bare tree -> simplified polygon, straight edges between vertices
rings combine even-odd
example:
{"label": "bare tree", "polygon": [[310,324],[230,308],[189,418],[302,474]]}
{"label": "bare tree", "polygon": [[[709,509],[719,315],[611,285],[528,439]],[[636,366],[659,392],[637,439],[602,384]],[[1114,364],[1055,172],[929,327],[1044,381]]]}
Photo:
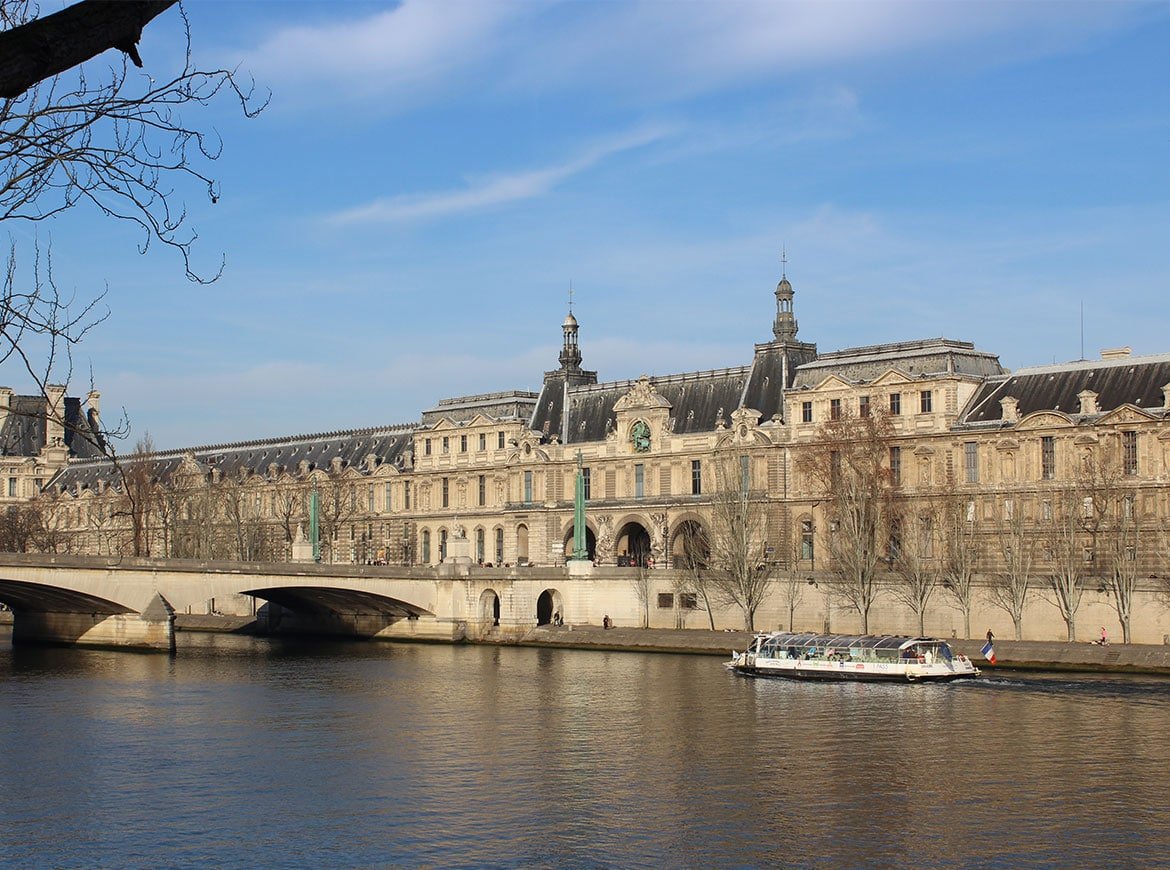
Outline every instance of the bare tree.
{"label": "bare tree", "polygon": [[[194,187],[215,202],[220,192],[207,167],[222,154],[219,137],[185,123],[182,110],[207,107],[223,95],[235,100],[246,117],[253,117],[265,108],[267,97],[256,98],[252,83],[242,83],[234,70],[198,68],[192,61],[190,35],[185,15],[186,49],[179,70],[153,77],[133,72],[127,61],[142,66],[136,46],[144,26],[173,4],[173,0],[81,3],[38,19],[39,7],[25,0],[0,0],[0,101],[0,222],[40,224],[79,207],[138,228],[142,252],[154,241],[178,251],[188,278],[203,282],[217,279],[224,263],[206,273],[194,267],[190,252],[197,235],[188,224],[184,196]],[[51,250],[33,235],[26,252],[10,241],[0,302],[0,363],[16,359],[46,399],[48,384],[69,384],[73,350],[107,315],[100,292],[87,299],[60,292],[53,278]],[[106,452],[112,438],[129,434],[124,422],[103,432],[86,425],[74,433]],[[111,47],[125,54],[117,61],[85,63]],[[49,410],[59,425],[68,425],[51,402]],[[141,550],[145,542],[136,535],[130,547]]]}
{"label": "bare tree", "polygon": [[1013,498],[1006,498],[1001,506],[997,529],[1000,557],[1000,567],[992,576],[988,591],[990,603],[1008,613],[1013,622],[1016,641],[1022,639],[1022,621],[1033,579],[1034,541],[1021,510]]}
{"label": "bare tree", "polygon": [[645,568],[639,565],[633,577],[630,582],[638,600],[641,611],[641,628],[645,629],[649,627],[649,618],[651,594],[651,586],[649,574]]}
{"label": "bare tree", "polygon": [[895,477],[888,465],[893,431],[887,415],[875,411],[862,417],[843,412],[838,419],[826,421],[819,427],[815,443],[803,449],[797,463],[799,468],[818,489],[826,506],[830,532],[828,540],[832,574],[827,581],[830,593],[848,602],[860,615],[863,633],[869,633],[869,612],[880,591],[879,578],[886,520],[895,486]]}
{"label": "bare tree", "polygon": [[942,550],[943,582],[944,592],[963,615],[964,625],[964,637],[972,638],[971,619],[975,590],[975,581],[979,558],[976,519],[977,504],[971,496],[955,491],[949,491],[938,500],[938,515],[940,527],[940,543]]}
{"label": "bare tree", "polygon": [[916,615],[919,636],[925,635],[925,613],[940,583],[940,562],[936,553],[936,523],[933,505],[927,500],[918,516],[914,518],[914,533],[910,541],[902,541],[890,555],[894,578],[891,588],[892,594]]}
{"label": "bare tree", "polygon": [[1090,496],[1085,496],[1081,487],[1069,485],[1041,493],[1037,525],[1046,567],[1041,595],[1057,608],[1066,624],[1067,641],[1076,642],[1076,616],[1083,598],[1086,551],[1086,522],[1093,514]]}
{"label": "bare tree", "polygon": [[150,522],[156,501],[155,494],[157,477],[153,443],[148,432],[137,443],[129,460],[115,465],[121,480],[120,504],[113,515],[127,518],[130,525],[130,555],[137,557],[150,556]]}
{"label": "bare tree", "polygon": [[1092,538],[1092,553],[1119,618],[1124,643],[1130,643],[1132,618],[1140,581],[1140,559],[1148,530],[1143,527],[1141,513],[1138,508],[1136,489],[1128,483],[1120,457],[1105,444],[1086,452],[1081,463],[1080,485],[1086,494],[1086,505],[1092,508],[1092,516],[1086,518]]}
{"label": "bare tree", "polygon": [[682,553],[675,553],[675,559],[680,562],[685,574],[680,575],[676,583],[676,593],[692,592],[702,599],[708,618],[711,631],[715,630],[713,610],[713,588],[712,575],[708,570],[711,554],[709,535],[700,523],[692,520],[683,523],[681,529]]}
{"label": "bare tree", "polygon": [[709,537],[710,559],[704,578],[715,598],[723,603],[739,607],[743,615],[745,628],[750,631],[755,629],[755,613],[774,585],[775,579],[768,563],[767,542],[766,493],[752,487],[751,456],[747,452],[730,451],[716,459],[716,491],[712,496],[711,533]]}

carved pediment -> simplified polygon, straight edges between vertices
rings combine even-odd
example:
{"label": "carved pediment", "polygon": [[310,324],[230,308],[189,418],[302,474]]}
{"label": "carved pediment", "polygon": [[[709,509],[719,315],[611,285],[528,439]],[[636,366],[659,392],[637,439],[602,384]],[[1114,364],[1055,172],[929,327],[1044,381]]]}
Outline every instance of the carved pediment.
{"label": "carved pediment", "polygon": [[834,392],[846,389],[852,390],[855,385],[835,374],[832,374],[826,377],[812,388],[809,392]]}
{"label": "carved pediment", "polygon": [[1130,404],[1124,404],[1115,409],[1097,420],[1097,425],[1112,424],[1145,423],[1159,419],[1142,409]]}
{"label": "carved pediment", "polygon": [[875,386],[894,386],[917,381],[907,373],[897,368],[890,368],[870,383]]}
{"label": "carved pediment", "polygon": [[1017,430],[1022,430],[1059,427],[1066,427],[1074,425],[1072,420],[1066,414],[1056,411],[1036,411],[1022,418],[1017,425]]}
{"label": "carved pediment", "polygon": [[1002,439],[996,442],[995,445],[996,449],[1002,451],[1015,451],[1019,449],[1019,442],[1014,439]]}
{"label": "carved pediment", "polygon": [[643,375],[632,388],[615,403],[614,412],[662,409],[668,409],[672,407],[671,403],[657,391],[647,376]]}

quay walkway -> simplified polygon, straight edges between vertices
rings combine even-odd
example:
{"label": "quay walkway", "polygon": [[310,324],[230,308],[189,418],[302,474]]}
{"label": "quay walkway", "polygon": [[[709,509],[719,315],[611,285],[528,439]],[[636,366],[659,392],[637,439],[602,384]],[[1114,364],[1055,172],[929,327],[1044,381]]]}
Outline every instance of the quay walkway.
{"label": "quay walkway", "polygon": [[[949,639],[953,648],[969,657],[986,672],[1025,670],[1074,671],[1111,673],[1140,673],[1170,676],[1170,645],[1113,644],[1101,646],[1085,642],[1025,641],[995,640],[996,666],[984,661],[980,651],[984,641],[980,640]],[[744,631],[713,631],[705,629],[645,629],[622,627],[607,630],[595,625],[535,626],[519,641],[500,641],[501,645],[519,645],[573,649],[710,655],[730,658],[731,650],[743,650],[751,643],[752,633]],[[176,614],[176,630],[233,633],[252,633],[252,617]],[[0,626],[11,625],[12,613],[0,612]]]}

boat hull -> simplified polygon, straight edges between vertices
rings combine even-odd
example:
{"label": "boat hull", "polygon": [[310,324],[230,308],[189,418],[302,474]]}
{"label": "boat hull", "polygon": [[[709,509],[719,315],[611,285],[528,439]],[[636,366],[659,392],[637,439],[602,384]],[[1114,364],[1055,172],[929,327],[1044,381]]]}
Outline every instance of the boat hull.
{"label": "boat hull", "polygon": [[728,667],[736,673],[744,676],[774,679],[786,679],[810,681],[879,682],[913,683],[924,682],[950,682],[962,679],[971,679],[979,676],[979,671],[963,672],[924,672],[860,670],[843,667],[835,669],[821,668],[790,668],[782,669],[741,665],[733,663]]}

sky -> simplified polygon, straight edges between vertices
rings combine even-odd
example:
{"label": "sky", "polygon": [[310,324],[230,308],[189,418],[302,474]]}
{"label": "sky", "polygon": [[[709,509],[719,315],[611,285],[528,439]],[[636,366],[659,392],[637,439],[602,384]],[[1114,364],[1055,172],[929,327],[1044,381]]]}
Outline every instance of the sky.
{"label": "sky", "polygon": [[[104,291],[110,316],[77,349],[71,394],[85,395],[90,371],[107,417],[124,407],[136,439],[147,433],[159,449],[412,422],[444,397],[511,389],[539,390],[543,371],[555,368],[571,284],[585,367],[610,380],[748,364],[755,343],[769,340],[782,268],[794,286],[800,338],[830,349],[938,336],[972,341],[1011,368],[1077,359],[1085,355],[1128,344],[1137,355],[1170,352],[1170,3],[1105,2],[789,2],[582,2],[487,0],[385,3],[186,1],[195,64],[252,77],[272,99],[260,117],[247,120],[229,99],[183,110],[184,123],[219,133],[223,154],[202,168],[221,185],[215,204],[197,186],[173,186],[195,231],[195,268],[224,274],[210,286],[191,283],[175,253],[155,244],[142,253],[133,229],[82,209],[37,230],[51,235],[57,282],[83,299]],[[147,26],[140,47],[145,74],[161,79],[182,65],[182,17],[175,7]],[[23,392],[18,371],[0,371],[0,380]]]}

